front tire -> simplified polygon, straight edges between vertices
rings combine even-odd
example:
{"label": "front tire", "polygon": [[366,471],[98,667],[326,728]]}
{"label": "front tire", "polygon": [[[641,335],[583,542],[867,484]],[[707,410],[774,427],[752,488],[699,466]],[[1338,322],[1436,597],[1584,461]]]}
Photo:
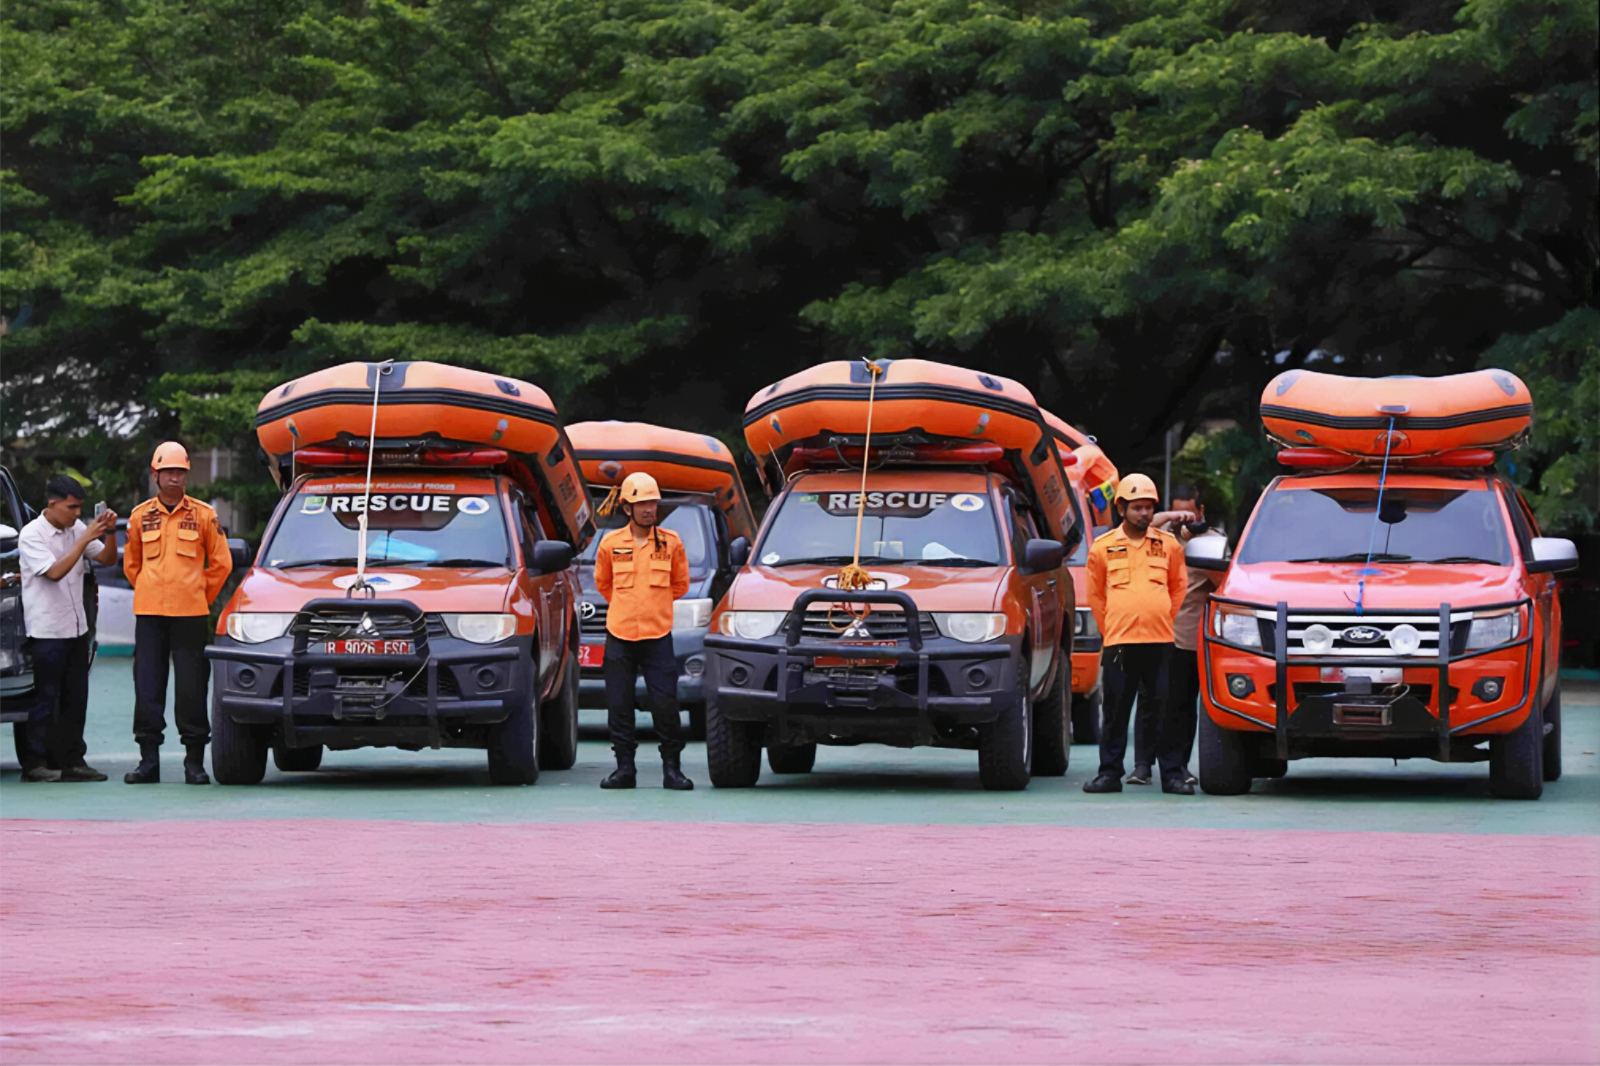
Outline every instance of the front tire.
{"label": "front tire", "polygon": [[1208,710],[1202,705],[1199,712],[1199,777],[1202,790],[1210,795],[1241,795],[1249,792],[1252,784],[1252,761],[1248,746],[1248,739],[1240,731],[1222,728],[1213,720]]}
{"label": "front tire", "polygon": [[1553,782],[1560,779],[1562,772],[1561,745],[1561,691],[1559,680],[1550,700],[1544,710],[1543,779],[1547,782]]}
{"label": "front tire", "polygon": [[1535,800],[1540,799],[1544,782],[1543,753],[1546,739],[1543,730],[1543,718],[1536,707],[1529,711],[1523,724],[1508,733],[1494,736],[1490,740],[1490,768],[1491,790],[1495,796],[1508,799]]}
{"label": "front tire", "polygon": [[818,746],[814,743],[793,745],[772,744],[767,747],[768,764],[773,772],[779,774],[801,774],[810,773],[814,767]]}
{"label": "front tire", "polygon": [[[487,751],[489,775],[493,785],[533,785],[539,776],[540,722],[536,679],[519,704],[504,721],[489,726]],[[536,664],[530,677],[537,678]]]}
{"label": "front tire", "polygon": [[280,772],[310,772],[319,769],[324,753],[324,747],[320,744],[304,747],[290,748],[280,743],[275,743],[272,747],[273,763]]}
{"label": "front tire", "polygon": [[719,788],[741,788],[755,786],[760,774],[762,743],[762,729],[759,724],[730,720],[722,715],[713,701],[708,700],[706,707],[706,743],[709,774],[713,786]]}
{"label": "front tire", "polygon": [[1033,750],[1032,713],[1027,688],[1029,670],[1027,660],[1019,660],[1016,667],[1018,673],[1013,703],[994,721],[978,728],[979,780],[987,791],[1015,791],[1025,789],[1030,782]]}
{"label": "front tire", "polygon": [[1069,767],[1071,746],[1073,742],[1071,715],[1071,676],[1068,662],[1062,652],[1063,658],[1051,689],[1033,709],[1034,750],[1031,771],[1036,776],[1057,777],[1065,775]]}
{"label": "front tire", "polygon": [[269,745],[268,727],[237,723],[221,707],[218,697],[213,693],[211,711],[212,751],[212,775],[219,785],[252,785],[260,783],[264,776]]}
{"label": "front tire", "polygon": [[539,761],[541,767],[553,770],[569,770],[576,764],[578,751],[578,679],[579,669],[575,654],[568,653],[563,679],[555,695],[541,707],[541,721]]}

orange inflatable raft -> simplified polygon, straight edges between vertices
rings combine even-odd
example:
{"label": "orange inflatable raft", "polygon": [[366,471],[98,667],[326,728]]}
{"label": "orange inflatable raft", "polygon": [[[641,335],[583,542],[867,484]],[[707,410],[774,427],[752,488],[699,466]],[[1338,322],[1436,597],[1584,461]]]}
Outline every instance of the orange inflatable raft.
{"label": "orange inflatable raft", "polygon": [[900,462],[917,465],[956,464],[986,466],[1031,487],[1052,527],[1050,536],[1060,538],[1073,521],[1066,493],[1067,474],[1032,393],[1015,380],[931,361],[907,359],[882,361],[874,390],[870,365],[862,361],[825,362],[784,379],[753,395],[745,411],[744,426],[747,443],[760,461],[773,466],[777,482],[768,479],[768,489],[776,489],[787,476],[803,469],[858,466],[872,394],[872,462]]}
{"label": "orange inflatable raft", "polygon": [[1522,443],[1531,430],[1533,409],[1530,392],[1519,378],[1505,370],[1489,370],[1432,378],[1409,377],[1357,378],[1294,370],[1276,376],[1263,392],[1260,413],[1269,435],[1290,449],[1322,449],[1351,456],[1381,458],[1387,451],[1391,459],[1403,462],[1464,449],[1506,450]]}
{"label": "orange inflatable raft", "polygon": [[1042,411],[1043,416],[1064,462],[1068,453],[1075,459],[1068,467],[1068,473],[1071,478],[1081,484],[1095,512],[1095,525],[1107,525],[1113,522],[1113,502],[1119,475],[1117,468],[1093,440],[1049,411]]}
{"label": "orange inflatable raft", "polygon": [[732,537],[755,538],[756,528],[753,512],[739,476],[737,464],[729,449],[714,437],[643,423],[609,421],[576,423],[566,428],[587,483],[597,492],[618,484],[631,473],[642,472],[652,475],[664,493],[676,492],[712,495],[725,517]]}
{"label": "orange inflatable raft", "polygon": [[295,379],[269,391],[259,404],[255,422],[258,438],[280,487],[287,487],[302,468],[364,467],[367,462],[376,388],[377,406],[374,465],[386,468],[472,467],[501,469],[530,489],[548,486],[537,498],[559,500],[558,513],[541,514],[560,537],[581,548],[594,531],[586,486],[554,405],[543,389],[525,381],[447,365],[420,361],[383,364],[349,362]]}

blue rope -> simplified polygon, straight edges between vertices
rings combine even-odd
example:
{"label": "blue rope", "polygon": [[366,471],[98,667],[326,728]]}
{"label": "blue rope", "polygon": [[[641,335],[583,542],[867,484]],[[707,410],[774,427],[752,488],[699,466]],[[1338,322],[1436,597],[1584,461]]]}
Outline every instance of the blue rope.
{"label": "blue rope", "polygon": [[1370,567],[1378,527],[1381,521],[1381,512],[1386,483],[1387,472],[1393,440],[1394,418],[1391,416],[1385,438],[1385,452],[1373,522],[1369,536],[1369,546],[1361,577],[1358,583],[1358,596],[1356,600],[1356,607],[1358,618],[1363,614],[1364,602],[1365,575],[1371,572]]}

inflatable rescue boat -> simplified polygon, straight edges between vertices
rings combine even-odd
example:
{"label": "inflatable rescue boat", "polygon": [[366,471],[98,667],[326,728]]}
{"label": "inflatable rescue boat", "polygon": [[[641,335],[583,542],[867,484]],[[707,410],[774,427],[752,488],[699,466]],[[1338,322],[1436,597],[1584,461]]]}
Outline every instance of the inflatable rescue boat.
{"label": "inflatable rescue boat", "polygon": [[374,467],[442,468],[498,468],[532,491],[547,485],[549,492],[534,492],[537,499],[559,501],[558,513],[541,514],[556,536],[581,548],[593,531],[588,493],[557,411],[545,391],[528,382],[464,368],[422,361],[385,364],[353,362],[318,371],[273,388],[260,401],[255,421],[257,435],[280,488],[288,488],[297,474],[311,468],[365,468],[370,443],[375,443]]}
{"label": "inflatable rescue boat", "polygon": [[1275,377],[1263,391],[1260,413],[1269,435],[1288,449],[1319,449],[1352,457],[1381,458],[1387,453],[1392,461],[1412,461],[1467,450],[1503,451],[1520,445],[1531,432],[1533,412],[1531,394],[1521,379],[1506,371],[1493,369],[1433,378],[1408,377],[1356,378],[1293,369]]}
{"label": "inflatable rescue boat", "polygon": [[566,428],[587,483],[597,492],[617,485],[631,473],[643,472],[653,476],[664,493],[694,493],[712,496],[727,521],[731,537],[755,538],[756,523],[731,450],[713,437],[644,423],[607,421],[576,423]]}
{"label": "inflatable rescue boat", "polygon": [[931,361],[907,359],[880,361],[875,387],[871,363],[838,361],[819,364],[755,393],[747,407],[743,423],[747,442],[763,467],[763,480],[769,491],[777,491],[788,476],[803,469],[860,468],[871,406],[871,464],[986,466],[1032,489],[1053,528],[1048,535],[1060,539],[1073,522],[1066,494],[1066,471],[1032,393],[1015,380]]}
{"label": "inflatable rescue boat", "polygon": [[1068,453],[1075,458],[1068,466],[1068,475],[1082,485],[1096,514],[1096,525],[1112,524],[1115,520],[1113,506],[1115,492],[1120,475],[1115,465],[1091,438],[1046,409],[1042,414],[1064,462]]}

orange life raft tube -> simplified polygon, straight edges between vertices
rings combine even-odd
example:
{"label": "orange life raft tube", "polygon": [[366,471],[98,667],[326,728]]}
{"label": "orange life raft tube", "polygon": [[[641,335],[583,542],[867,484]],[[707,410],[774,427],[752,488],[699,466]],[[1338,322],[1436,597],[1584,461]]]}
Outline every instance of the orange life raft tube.
{"label": "orange life raft tube", "polygon": [[1045,409],[1042,414],[1064,462],[1066,454],[1073,454],[1075,461],[1066,468],[1069,477],[1081,485],[1095,512],[1096,525],[1111,524],[1114,520],[1113,501],[1120,474],[1115,465],[1091,438]]}
{"label": "orange life raft tube", "polygon": [[786,476],[808,468],[859,466],[867,422],[869,393],[873,393],[872,463],[901,462],[919,466],[946,463],[984,466],[1001,471],[1032,490],[1051,526],[1050,537],[1062,538],[1074,522],[1066,494],[1067,475],[1032,393],[1015,380],[929,360],[882,360],[874,391],[870,365],[863,361],[836,361],[819,364],[758,391],[748,403],[744,419],[745,438],[759,461],[775,465],[778,481],[768,487],[775,490]]}
{"label": "orange life raft tube", "polygon": [[581,548],[594,533],[587,490],[560,419],[547,392],[526,381],[438,363],[396,361],[385,370],[381,363],[351,362],[309,374],[271,389],[257,406],[256,432],[280,488],[290,484],[299,466],[365,467],[372,423],[375,385],[377,405],[375,465],[386,468],[445,466],[500,467],[541,499],[544,519],[555,523],[555,535]]}
{"label": "orange life raft tube", "polygon": [[596,493],[619,483],[635,471],[651,474],[664,493],[682,492],[711,495],[724,514],[732,537],[755,538],[756,523],[731,450],[713,437],[644,423],[607,421],[576,423],[566,428],[586,480]]}
{"label": "orange life raft tube", "polygon": [[1518,377],[1504,370],[1488,370],[1431,378],[1410,377],[1354,378],[1293,369],[1275,377],[1263,391],[1260,413],[1269,435],[1289,448],[1317,448],[1358,457],[1382,458],[1387,450],[1391,459],[1404,462],[1460,449],[1506,450],[1522,443],[1531,431],[1533,409],[1530,391]]}

